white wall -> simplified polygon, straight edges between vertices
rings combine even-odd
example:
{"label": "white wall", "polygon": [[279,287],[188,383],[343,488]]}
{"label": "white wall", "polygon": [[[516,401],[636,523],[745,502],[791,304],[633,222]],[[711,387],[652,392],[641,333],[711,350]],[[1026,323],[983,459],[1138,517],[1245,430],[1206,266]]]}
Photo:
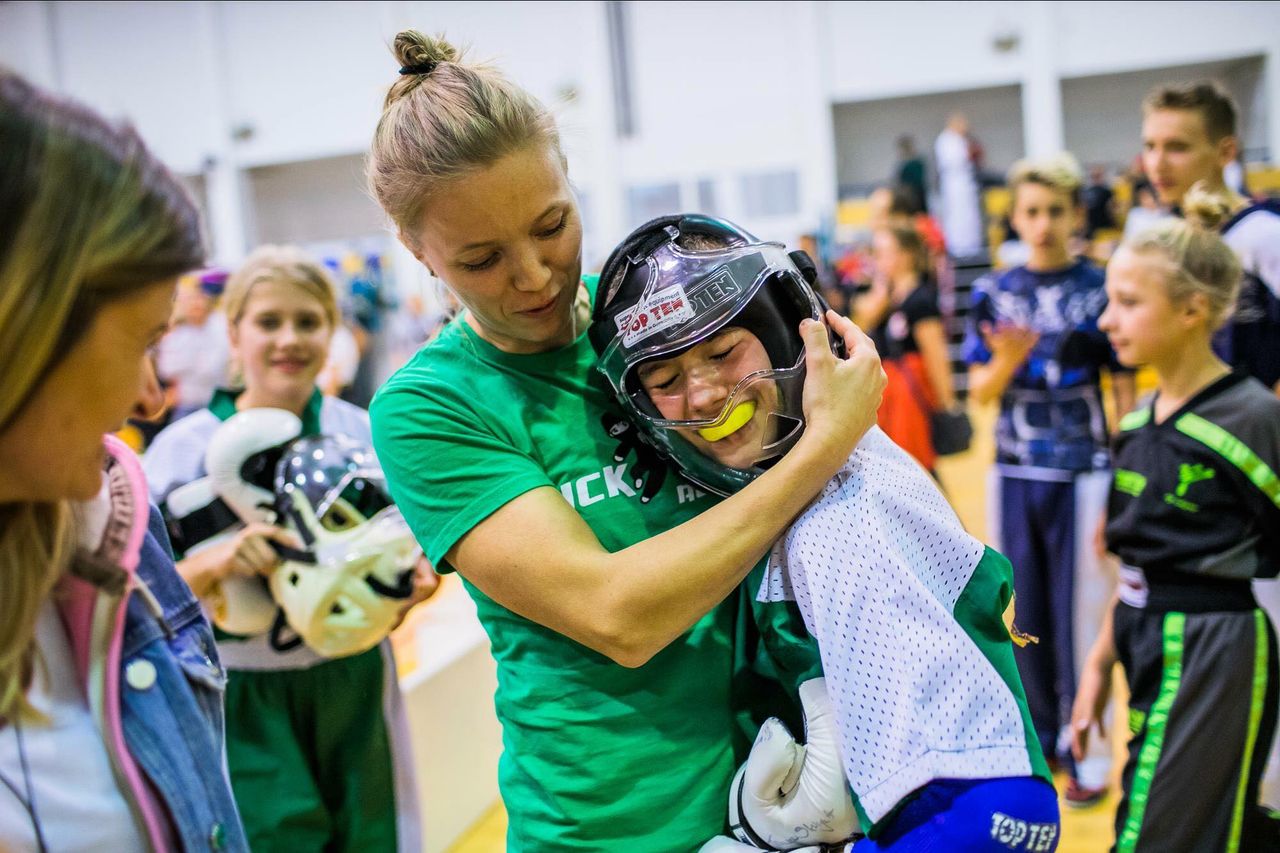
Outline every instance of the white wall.
{"label": "white wall", "polygon": [[1066,145],[1082,163],[1099,163],[1127,166],[1140,151],[1141,103],[1146,94],[1157,85],[1208,79],[1216,80],[1232,95],[1241,109],[1238,132],[1245,150],[1255,151],[1266,147],[1266,99],[1259,96],[1264,68],[1261,57],[1244,60],[1183,66],[1173,68],[1101,75],[1064,80],[1062,84]]}
{"label": "white wall", "polygon": [[108,112],[131,116],[156,151],[179,172],[204,175],[216,251],[223,262],[235,262],[253,235],[253,199],[242,177],[245,169],[356,155],[365,150],[396,67],[386,45],[397,29],[411,25],[470,46],[474,58],[488,58],[559,113],[573,180],[588,200],[587,263],[597,261],[627,228],[626,188],[672,182],[681,187],[681,206],[695,206],[699,181],[712,181],[720,213],[743,217],[742,176],[790,170],[799,176],[800,212],[743,223],[765,235],[790,239],[831,213],[837,181],[878,180],[892,162],[891,137],[900,129],[914,130],[927,149],[949,100],[891,101],[906,97],[1020,86],[1021,102],[983,113],[980,103],[968,106],[994,169],[1024,152],[1081,144],[1087,160],[1118,148],[1129,132],[1117,116],[1123,92],[1074,78],[1251,56],[1266,58],[1234,82],[1248,111],[1246,146],[1280,146],[1280,110],[1269,109],[1280,89],[1280,3],[1220,3],[912,2],[627,2],[637,134],[628,140],[616,139],[604,2],[464,2],[401,0],[317,3],[191,2],[0,3],[0,61]]}
{"label": "white wall", "polygon": [[[1025,50],[1029,27],[1034,24],[1033,6],[1045,6],[1053,36],[1053,64],[1062,76],[1079,76],[1187,64],[1280,50],[1280,4],[1264,2],[1162,2],[1155,6],[1142,2],[1034,2],[830,2],[830,25],[822,35],[833,58],[829,92],[836,102],[972,88],[1020,81],[1028,64],[1040,60]],[[993,46],[998,35],[1018,36],[1019,47],[1004,54]]]}
{"label": "white wall", "polygon": [[842,189],[851,185],[884,184],[892,181],[897,160],[895,141],[902,132],[914,135],[918,151],[932,163],[934,142],[952,111],[963,111],[968,118],[974,135],[984,146],[986,171],[1002,173],[1023,154],[1023,119],[1019,86],[1005,86],[993,88],[841,104],[834,106],[838,180]]}
{"label": "white wall", "polygon": [[363,155],[348,155],[296,163],[259,167],[249,171],[249,189],[252,207],[249,243],[312,243],[357,238],[385,233],[385,218],[380,208],[365,190]]}
{"label": "white wall", "polygon": [[[829,25],[820,32],[831,61],[827,84],[830,101],[840,103],[1020,83],[1031,107],[1049,106],[1048,114],[1031,115],[1025,102],[1027,150],[1046,152],[1067,142],[1060,115],[1054,110],[1058,79],[1212,62],[1249,56],[1266,56],[1264,95],[1254,92],[1253,107],[1266,100],[1274,102],[1280,89],[1280,3],[1242,2],[1190,2],[1132,3],[1031,1],[1022,3],[987,2],[829,3]],[[1272,149],[1280,145],[1280,115],[1274,109],[1258,120]],[[1001,36],[1012,49],[1000,50]]]}
{"label": "white wall", "polygon": [[831,75],[827,85],[831,101],[846,102],[1013,84],[1022,79],[1024,61],[1019,52],[1002,53],[992,49],[992,40],[1000,34],[1021,33],[1027,24],[1027,2],[961,2],[834,2],[830,4],[829,25],[821,35],[831,58]]}
{"label": "white wall", "polygon": [[51,12],[48,4],[31,0],[16,2],[0,3],[0,64],[20,72],[33,82],[44,87],[59,88],[59,81],[55,59]]}
{"label": "white wall", "polygon": [[766,218],[742,223],[762,233],[786,232],[788,238],[817,224],[818,192],[807,176],[818,160],[830,160],[829,119],[819,97],[816,101],[809,95],[823,91],[812,56],[816,36],[811,4],[799,2],[762,2],[734,5],[729,15],[724,4],[711,2],[628,3],[636,134],[620,143],[620,178],[627,187],[674,182],[687,187],[682,205],[693,208],[697,196],[692,190],[698,180],[713,180],[719,209],[724,215],[743,217],[741,184],[743,175],[796,172],[801,185],[801,213],[776,219]]}
{"label": "white wall", "polygon": [[1065,77],[1182,65],[1277,51],[1280,47],[1280,4],[1272,2],[1171,2],[1164,0],[1153,7],[1150,3],[1082,2],[1055,2],[1056,30],[1060,46],[1059,69]]}
{"label": "white wall", "polygon": [[176,170],[188,173],[198,172],[211,149],[210,140],[222,132],[208,106],[214,97],[213,85],[199,56],[198,43],[209,35],[201,20],[201,5],[175,2],[133,3],[78,2],[49,4],[24,3],[0,6],[0,60],[28,75],[114,115],[127,115],[152,147]]}
{"label": "white wall", "polygon": [[231,2],[215,4],[227,85],[228,106],[232,125],[252,134],[236,147],[240,164],[253,166],[360,152],[367,147],[388,85],[395,79],[396,66],[383,41],[388,37],[379,4],[343,2],[315,3]]}

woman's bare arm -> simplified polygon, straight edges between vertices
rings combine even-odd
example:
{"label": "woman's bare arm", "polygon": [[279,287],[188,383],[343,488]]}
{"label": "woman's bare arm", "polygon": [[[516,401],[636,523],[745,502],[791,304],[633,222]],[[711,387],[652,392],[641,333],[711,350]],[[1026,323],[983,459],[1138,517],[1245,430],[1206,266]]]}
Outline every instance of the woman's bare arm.
{"label": "woman's bare arm", "polygon": [[626,666],[641,666],[724,599],[833,475],[875,420],[885,378],[871,342],[846,319],[830,312],[828,319],[849,345],[850,357],[842,362],[830,353],[821,324],[805,326],[808,373],[805,389],[806,432],[788,454],[748,486],[686,523],[615,553],[606,552],[588,526],[556,490],[543,486],[511,501],[466,533],[449,552],[446,559],[466,578],[499,604],[581,643]]}

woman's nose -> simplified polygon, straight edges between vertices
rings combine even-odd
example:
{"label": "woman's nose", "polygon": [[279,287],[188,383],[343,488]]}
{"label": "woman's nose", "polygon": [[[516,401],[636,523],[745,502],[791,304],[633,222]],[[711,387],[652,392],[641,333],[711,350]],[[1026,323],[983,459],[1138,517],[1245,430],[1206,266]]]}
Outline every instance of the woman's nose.
{"label": "woman's nose", "polygon": [[551,282],[552,272],[550,265],[546,263],[540,252],[531,249],[524,253],[516,270],[513,285],[518,291],[535,293],[544,289]]}

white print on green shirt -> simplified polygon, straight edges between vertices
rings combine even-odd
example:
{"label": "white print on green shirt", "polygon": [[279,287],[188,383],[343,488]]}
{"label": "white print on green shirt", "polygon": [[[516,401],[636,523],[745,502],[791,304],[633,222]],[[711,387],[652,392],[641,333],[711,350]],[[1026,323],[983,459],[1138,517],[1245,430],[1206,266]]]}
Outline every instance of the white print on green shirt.
{"label": "white print on green shirt", "polygon": [[[559,490],[566,501],[576,508],[586,507],[604,500],[620,497],[635,497],[637,493],[633,484],[627,480],[626,469],[626,462],[611,466],[606,465],[599,471],[582,476],[559,486]],[[687,484],[678,484],[676,490],[679,505],[706,497],[706,492]]]}
{"label": "white print on green shirt", "polygon": [[637,494],[632,485],[625,480],[627,466],[625,462],[612,466],[605,465],[601,470],[578,478],[559,487],[564,498],[571,505],[579,508],[589,506],[606,499],[620,496],[633,497]]}

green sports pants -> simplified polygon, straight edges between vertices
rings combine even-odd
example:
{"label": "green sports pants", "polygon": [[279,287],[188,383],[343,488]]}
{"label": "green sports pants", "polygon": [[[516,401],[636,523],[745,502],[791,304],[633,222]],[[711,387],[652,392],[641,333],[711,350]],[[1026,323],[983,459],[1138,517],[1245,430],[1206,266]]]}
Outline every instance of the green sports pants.
{"label": "green sports pants", "polygon": [[252,850],[258,853],[293,851],[396,853],[396,810],[390,740],[384,713],[384,661],[379,648],[301,670],[229,671],[226,698],[226,742],[231,783]]}

